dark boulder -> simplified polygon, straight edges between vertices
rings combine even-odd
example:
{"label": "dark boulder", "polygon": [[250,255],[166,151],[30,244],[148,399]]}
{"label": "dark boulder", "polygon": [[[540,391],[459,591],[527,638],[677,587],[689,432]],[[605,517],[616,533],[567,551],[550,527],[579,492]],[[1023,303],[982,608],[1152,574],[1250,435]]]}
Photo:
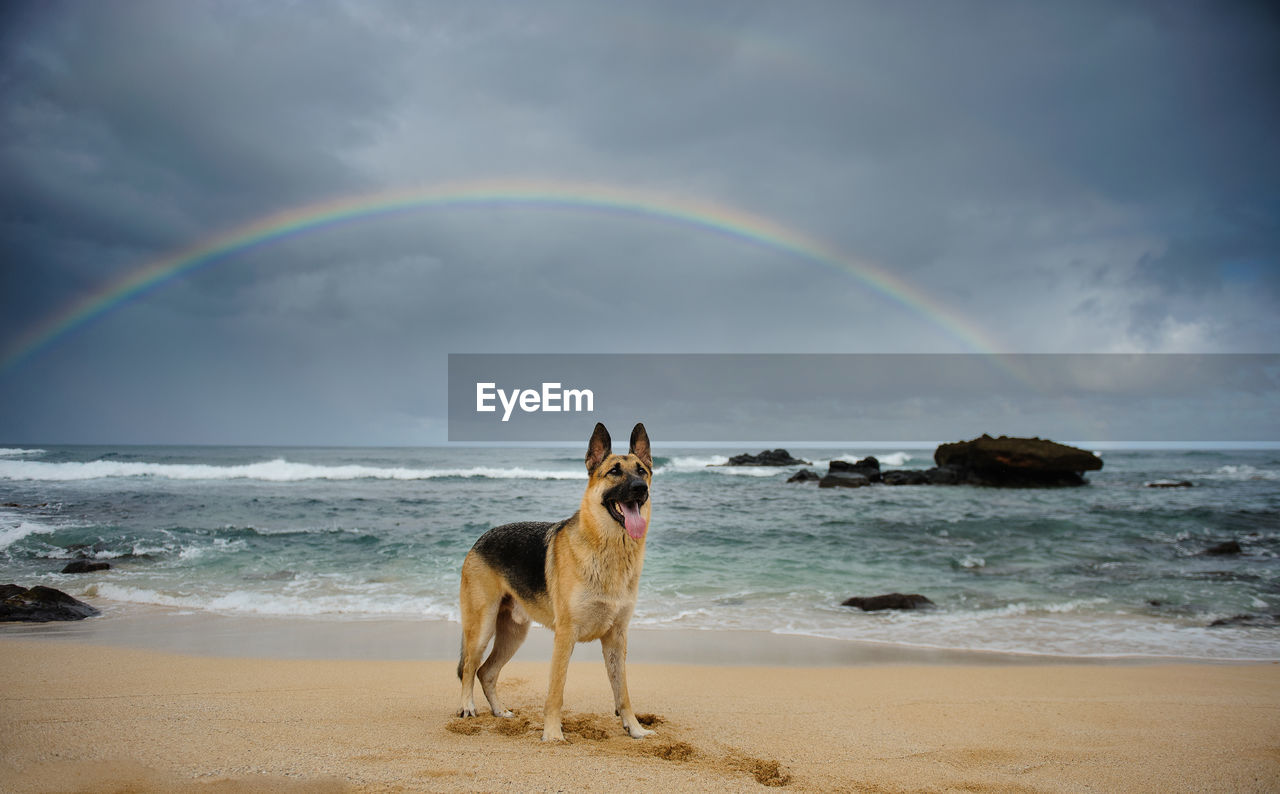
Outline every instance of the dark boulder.
{"label": "dark boulder", "polygon": [[981,438],[939,445],[933,458],[939,467],[949,466],[956,467],[965,473],[963,482],[993,486],[1018,487],[1071,486],[1086,484],[1083,473],[1102,469],[1102,460],[1088,451],[1038,438],[992,437],[984,434]]}
{"label": "dark boulder", "polygon": [[757,455],[742,454],[731,457],[727,463],[710,465],[738,466],[777,466],[812,465],[812,462],[792,457],[786,449],[777,449],[773,450],[765,450]]}
{"label": "dark boulder", "polygon": [[83,559],[79,559],[69,563],[62,569],[61,573],[67,574],[80,573],[86,573],[111,569],[110,563],[104,562],[96,562]]}
{"label": "dark boulder", "polygon": [[830,460],[827,474],[819,482],[819,488],[840,487],[848,487],[853,488],[866,486],[871,483],[881,481],[881,474],[878,460],[870,456],[852,463],[844,460]]}
{"label": "dark boulder", "polygon": [[1232,540],[1219,543],[1205,549],[1201,554],[1211,556],[1224,556],[1241,554],[1243,550],[1238,541]]}
{"label": "dark boulder", "polygon": [[790,483],[795,482],[807,482],[820,480],[821,476],[815,472],[809,469],[802,469],[788,478],[786,482]]}
{"label": "dark boulder", "polygon": [[41,586],[36,586],[28,589],[14,584],[0,585],[0,621],[40,622],[78,620],[100,614],[97,609],[58,590]]}
{"label": "dark boulder", "polygon": [[932,483],[930,478],[926,472],[921,470],[891,470],[882,474],[882,482],[886,485],[924,485]]}
{"label": "dark boulder", "polygon": [[952,485],[965,484],[969,482],[969,474],[965,469],[954,465],[945,465],[928,469],[924,473],[929,483],[935,485]]}
{"label": "dark boulder", "polygon": [[857,488],[870,485],[870,480],[866,477],[860,474],[849,473],[845,472],[830,472],[821,478],[818,483],[819,488],[829,488],[836,487]]}
{"label": "dark boulder", "polygon": [[882,595],[867,597],[852,597],[842,602],[842,606],[861,608],[864,611],[899,610],[911,610],[931,607],[936,605],[924,595],[916,594],[891,593]]}
{"label": "dark boulder", "polygon": [[864,476],[871,482],[880,482],[882,476],[878,460],[872,455],[852,463],[842,460],[833,460],[829,462],[828,474],[854,474]]}

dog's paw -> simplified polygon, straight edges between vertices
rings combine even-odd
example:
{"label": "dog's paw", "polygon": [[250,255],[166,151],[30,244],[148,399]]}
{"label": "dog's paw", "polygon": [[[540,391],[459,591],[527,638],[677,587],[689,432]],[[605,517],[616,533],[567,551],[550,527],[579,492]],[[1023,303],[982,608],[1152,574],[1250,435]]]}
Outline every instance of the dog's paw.
{"label": "dog's paw", "polygon": [[492,714],[496,717],[507,719],[513,718],[514,714],[512,710],[508,709],[502,710],[493,710]]}
{"label": "dog's paw", "polygon": [[631,738],[636,739],[641,739],[648,736],[654,735],[655,731],[644,728],[638,725],[632,727],[628,726],[626,729]]}
{"label": "dog's paw", "polygon": [[457,713],[457,716],[461,718],[471,717],[475,717],[476,713],[474,705],[470,706],[465,706],[460,708]]}
{"label": "dog's paw", "polygon": [[542,739],[543,742],[565,743],[566,740],[560,727],[558,726],[553,728],[549,727],[544,728]]}

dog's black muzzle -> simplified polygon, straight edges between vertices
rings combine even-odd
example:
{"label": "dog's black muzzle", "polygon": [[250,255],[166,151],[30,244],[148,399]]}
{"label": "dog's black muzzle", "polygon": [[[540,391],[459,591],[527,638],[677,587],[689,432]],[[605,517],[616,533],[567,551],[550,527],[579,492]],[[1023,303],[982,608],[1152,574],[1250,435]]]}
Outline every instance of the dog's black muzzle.
{"label": "dog's black muzzle", "polygon": [[647,501],[648,495],[648,484],[640,477],[630,477],[627,481],[618,484],[606,491],[603,495],[603,501],[604,505],[614,519],[620,524],[626,524],[618,504],[634,505],[637,509]]}

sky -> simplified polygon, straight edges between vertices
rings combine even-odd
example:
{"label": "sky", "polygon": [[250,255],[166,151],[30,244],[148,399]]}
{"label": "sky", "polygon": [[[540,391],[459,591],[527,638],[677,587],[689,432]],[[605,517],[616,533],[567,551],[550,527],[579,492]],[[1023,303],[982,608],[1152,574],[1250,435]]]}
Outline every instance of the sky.
{"label": "sky", "polygon": [[[1280,15],[1273,4],[1243,2],[471,2],[9,2],[0,9],[0,443],[420,445],[447,440],[447,357],[455,353],[1280,353]],[[1001,431],[996,416],[957,425],[956,438]],[[386,196],[412,197],[396,212],[371,211]]]}

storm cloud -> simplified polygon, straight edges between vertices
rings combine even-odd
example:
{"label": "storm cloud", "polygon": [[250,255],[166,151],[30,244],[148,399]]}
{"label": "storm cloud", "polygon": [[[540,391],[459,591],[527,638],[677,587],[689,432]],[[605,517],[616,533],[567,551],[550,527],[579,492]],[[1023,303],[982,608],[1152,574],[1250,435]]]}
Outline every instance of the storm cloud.
{"label": "storm cloud", "polygon": [[270,214],[351,196],[475,181],[608,185],[746,212],[891,274],[924,299],[903,301],[848,268],[659,219],[565,207],[445,207],[326,226],[219,260],[121,304],[0,370],[0,440],[11,442],[410,444],[444,442],[448,353],[955,353],[975,348],[928,307],[939,307],[1002,353],[1275,353],[1280,331],[1280,20],[1269,3],[863,3],[796,3],[6,2],[0,32],[0,246],[0,333],[10,354],[31,329],[152,261]]}

